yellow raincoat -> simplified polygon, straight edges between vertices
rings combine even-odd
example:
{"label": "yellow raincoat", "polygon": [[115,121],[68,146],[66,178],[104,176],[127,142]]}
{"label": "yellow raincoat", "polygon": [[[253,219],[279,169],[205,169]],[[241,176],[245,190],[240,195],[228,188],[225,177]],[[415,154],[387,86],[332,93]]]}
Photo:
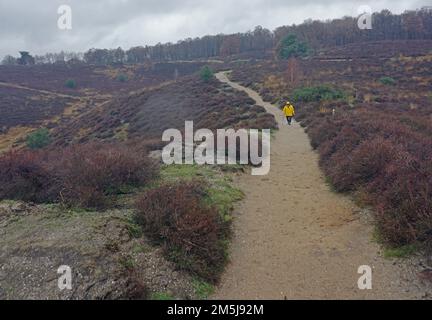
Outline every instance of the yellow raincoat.
{"label": "yellow raincoat", "polygon": [[284,107],[283,112],[286,117],[294,117],[295,115],[295,109],[293,105],[289,104],[288,104]]}

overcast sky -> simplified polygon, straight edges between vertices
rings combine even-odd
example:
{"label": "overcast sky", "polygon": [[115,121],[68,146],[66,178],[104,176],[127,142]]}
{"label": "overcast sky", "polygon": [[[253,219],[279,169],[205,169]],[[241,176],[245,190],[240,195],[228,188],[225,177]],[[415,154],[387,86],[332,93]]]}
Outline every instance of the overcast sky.
{"label": "overcast sky", "polygon": [[[189,37],[195,37],[210,34],[244,32],[258,25],[274,30],[277,26],[297,24],[309,18],[322,20],[340,17],[346,15],[357,16],[358,8],[363,5],[369,5],[375,12],[387,8],[394,13],[399,13],[409,9],[414,9],[429,5],[430,0],[350,0],[210,0],[67,0],[0,0],[0,56],[11,54],[17,56],[19,50],[27,50],[34,54],[42,54],[47,52],[70,51],[85,51],[92,47],[103,48],[115,48],[120,46],[127,49],[133,46],[172,42]],[[72,10],[72,30],[60,30],[56,24],[60,16],[57,12],[59,5],[68,4]]]}

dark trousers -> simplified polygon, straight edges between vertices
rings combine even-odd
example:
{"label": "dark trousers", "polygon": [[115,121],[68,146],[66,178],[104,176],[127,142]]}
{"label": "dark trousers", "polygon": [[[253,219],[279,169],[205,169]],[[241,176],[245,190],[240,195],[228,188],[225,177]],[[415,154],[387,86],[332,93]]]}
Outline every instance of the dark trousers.
{"label": "dark trousers", "polygon": [[289,125],[293,124],[292,123],[292,121],[293,117],[288,116],[286,117]]}

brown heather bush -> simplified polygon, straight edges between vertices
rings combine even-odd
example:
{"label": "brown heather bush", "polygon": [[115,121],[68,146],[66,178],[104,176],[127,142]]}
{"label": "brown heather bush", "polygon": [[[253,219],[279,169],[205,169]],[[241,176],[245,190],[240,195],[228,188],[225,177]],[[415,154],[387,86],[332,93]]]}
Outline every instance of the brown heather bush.
{"label": "brown heather bush", "polygon": [[46,159],[41,151],[18,151],[12,150],[0,156],[0,199],[12,199],[37,202],[52,201],[56,199],[53,190],[56,184],[57,180],[55,176],[46,166]]}
{"label": "brown heather bush", "polygon": [[432,226],[431,217],[432,208],[431,204],[432,198],[431,192],[429,191],[431,182],[429,177],[428,180],[423,177],[414,176],[410,175],[414,178],[408,180],[402,179],[400,175],[396,177],[381,196],[383,202],[378,202],[378,212],[377,216],[380,229],[385,238],[391,243],[397,245],[403,245],[419,241],[427,241],[431,235]]}
{"label": "brown heather bush", "polygon": [[357,110],[353,112],[340,112],[337,117],[319,115],[317,111],[310,109],[303,121],[307,123],[307,131],[311,139],[312,146],[320,152],[320,164],[335,189],[341,192],[354,192],[360,190],[366,194],[366,201],[375,207],[377,224],[383,238],[389,245],[397,246],[415,243],[432,243],[432,139],[428,131],[422,131],[402,122],[398,114],[389,114],[373,110]]}
{"label": "brown heather bush", "polygon": [[394,245],[403,245],[418,242],[429,242],[431,238],[432,224],[432,169],[430,163],[431,159],[427,161],[419,160],[417,156],[412,154],[401,148],[393,154],[393,159],[387,163],[384,172],[377,178],[372,181],[368,186],[370,197],[372,201],[377,207],[377,219],[378,225],[385,239],[390,243]]}
{"label": "brown heather bush", "polygon": [[135,151],[120,144],[111,144],[89,143],[90,144],[72,146],[63,150],[57,163],[53,165],[55,171],[59,173],[63,181],[63,188],[61,196],[66,203],[83,207],[96,208],[105,206],[108,202],[109,198],[106,196],[122,193],[126,188],[142,186],[148,183],[155,175],[156,169],[145,153]]}
{"label": "brown heather bush", "polygon": [[68,205],[89,208],[103,208],[110,204],[110,196],[126,191],[128,188],[142,186],[149,182],[158,172],[157,166],[147,157],[146,153],[138,152],[131,148],[118,144],[90,143],[82,145],[74,145],[61,150],[41,151],[12,151],[0,156],[0,179],[2,183],[0,190],[0,199],[15,199],[38,202],[61,202]]}
{"label": "brown heather bush", "polygon": [[348,126],[344,126],[334,138],[322,143],[318,149],[320,153],[321,157],[321,163],[324,167],[324,168],[332,166],[340,157],[346,157],[353,149],[357,147],[362,140],[362,138],[360,134],[356,132],[355,128]]}
{"label": "brown heather bush", "polygon": [[323,142],[328,141],[336,137],[340,129],[340,125],[332,119],[325,119],[327,120],[311,121],[309,124],[307,131],[311,139],[311,144],[314,149],[317,149]]}
{"label": "brown heather bush", "polygon": [[227,259],[225,252],[225,240],[228,235],[228,223],[223,221],[216,209],[203,204],[202,199],[205,186],[202,182],[193,181],[161,186],[145,193],[139,198],[136,204],[138,222],[143,228],[147,236],[164,246],[165,253],[170,260],[174,262],[182,269],[213,283],[218,281]]}
{"label": "brown heather bush", "polygon": [[327,167],[326,170],[332,184],[337,191],[343,192],[354,191],[369,183],[383,174],[386,166],[393,158],[396,151],[396,149],[388,140],[379,137],[369,141],[364,141],[348,155],[341,152],[332,157],[332,163],[337,163],[337,165]]}

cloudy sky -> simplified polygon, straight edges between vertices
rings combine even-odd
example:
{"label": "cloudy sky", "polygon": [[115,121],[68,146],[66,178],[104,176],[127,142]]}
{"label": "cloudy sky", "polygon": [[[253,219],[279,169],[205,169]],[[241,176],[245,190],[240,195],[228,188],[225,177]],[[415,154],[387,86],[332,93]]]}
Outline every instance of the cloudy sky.
{"label": "cloudy sky", "polygon": [[[387,8],[396,13],[429,5],[430,0],[320,0],[150,0],[0,0],[0,57],[7,54],[18,55],[18,50],[26,50],[36,54],[61,51],[84,51],[92,47],[105,48],[114,48],[120,46],[124,48],[140,45],[151,45],[161,42],[172,42],[189,37],[195,37],[210,34],[244,32],[258,25],[271,29],[283,25],[298,24],[309,18],[322,20],[339,17],[346,15],[357,16],[358,8],[363,5],[369,5],[375,12]],[[58,9],[61,5],[69,5],[72,10],[72,30],[60,30],[57,23],[59,18]]]}

